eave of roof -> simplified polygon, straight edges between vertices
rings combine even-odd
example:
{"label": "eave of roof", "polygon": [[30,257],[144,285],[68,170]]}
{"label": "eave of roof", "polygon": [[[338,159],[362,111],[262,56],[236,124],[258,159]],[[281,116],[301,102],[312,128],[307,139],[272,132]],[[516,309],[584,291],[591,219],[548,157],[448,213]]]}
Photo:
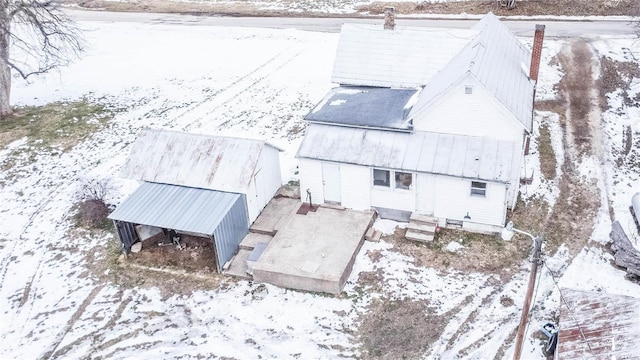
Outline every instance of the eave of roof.
{"label": "eave of roof", "polygon": [[510,183],[514,142],[489,139],[491,138],[422,132],[406,133],[315,124],[310,124],[298,152],[296,157],[358,165],[436,174],[503,183]]}

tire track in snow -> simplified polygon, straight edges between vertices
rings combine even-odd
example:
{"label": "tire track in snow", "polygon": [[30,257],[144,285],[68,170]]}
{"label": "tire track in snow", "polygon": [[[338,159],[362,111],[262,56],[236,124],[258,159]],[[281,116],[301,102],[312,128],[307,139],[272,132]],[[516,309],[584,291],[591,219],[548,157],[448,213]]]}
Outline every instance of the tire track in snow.
{"label": "tire track in snow", "polygon": [[100,291],[107,285],[103,284],[93,288],[87,297],[83,301],[62,330],[57,334],[55,342],[51,346],[51,348],[38,358],[43,359],[52,359],[56,354],[56,350],[67,334],[72,328],[75,323],[82,315],[89,304],[91,304]]}
{"label": "tire track in snow", "polygon": [[[176,117],[176,119],[184,118],[188,114],[206,105],[211,108],[205,114],[210,114],[219,108],[234,100],[241,95],[254,89],[253,88],[258,84],[264,81],[274,73],[282,69],[297,58],[302,52],[300,39],[295,44],[282,51],[252,71],[236,80],[224,89],[221,89],[208,96],[203,100],[197,103]],[[201,119],[187,124],[182,127],[182,131],[187,131],[195,125],[201,125]],[[229,121],[227,121],[218,126],[223,126]]]}

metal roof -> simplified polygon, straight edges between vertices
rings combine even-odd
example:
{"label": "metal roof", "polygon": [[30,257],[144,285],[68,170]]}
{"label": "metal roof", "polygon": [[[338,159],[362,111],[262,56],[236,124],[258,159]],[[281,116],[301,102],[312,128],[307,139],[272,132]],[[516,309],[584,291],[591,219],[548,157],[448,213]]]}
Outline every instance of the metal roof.
{"label": "metal roof", "polygon": [[132,145],[130,154],[121,171],[121,177],[137,180],[230,192],[245,193],[255,172],[263,146],[275,147],[262,141],[237,138],[194,134],[171,131],[146,129],[141,131],[137,139]]}
{"label": "metal roof", "polygon": [[218,191],[155,183],[143,182],[135,192],[121,203],[109,217],[110,219],[171,229],[207,235],[212,235],[229,210],[243,195]]}
{"label": "metal roof", "polygon": [[437,174],[506,183],[510,180],[514,142],[478,137],[422,132],[408,133],[314,124],[310,124],[298,152],[297,157],[385,168]]}
{"label": "metal roof", "polygon": [[405,120],[412,106],[416,94],[420,91],[416,89],[399,89],[368,87],[339,87],[331,90],[325,97],[306,117],[307,121],[341,125],[408,130],[412,128],[411,124]]}
{"label": "metal roof", "polygon": [[427,84],[422,92],[418,101],[411,111],[409,118],[413,118],[420,113],[427,110],[433,101],[469,74],[475,78],[501,103],[518,119],[526,130],[531,132],[534,89],[535,85],[529,78],[529,70],[531,58],[531,53],[499,20],[494,14],[488,13],[471,29],[478,30],[478,35],[463,48],[458,55],[453,58],[450,63]]}
{"label": "metal roof", "polygon": [[478,33],[478,29],[437,29],[402,27],[398,26],[393,30],[385,30],[382,25],[344,24],[341,29],[332,76],[332,82],[341,84],[367,86],[394,87],[414,87],[424,85],[437,73]]}
{"label": "metal roof", "polygon": [[597,292],[563,289],[563,297],[567,304],[561,304],[557,353],[557,359],[637,359],[640,353],[640,302],[640,298]]}

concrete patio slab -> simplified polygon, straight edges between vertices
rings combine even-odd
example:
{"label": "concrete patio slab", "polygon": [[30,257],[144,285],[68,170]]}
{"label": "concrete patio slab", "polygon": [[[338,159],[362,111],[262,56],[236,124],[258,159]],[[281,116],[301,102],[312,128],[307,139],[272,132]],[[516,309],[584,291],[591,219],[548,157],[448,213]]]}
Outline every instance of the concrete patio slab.
{"label": "concrete patio slab", "polygon": [[283,197],[277,197],[272,199],[251,226],[250,231],[255,233],[259,233],[273,235],[282,227],[285,226],[290,216],[294,214],[300,206],[301,203],[299,199]]}
{"label": "concrete patio slab", "polygon": [[253,273],[254,281],[270,283],[282,287],[309,291],[339,294],[351,272],[354,260],[364,240],[364,235],[373,222],[375,215],[373,211],[340,210],[321,207],[315,213],[310,212],[306,215],[291,214],[286,226],[280,228],[254,266]]}

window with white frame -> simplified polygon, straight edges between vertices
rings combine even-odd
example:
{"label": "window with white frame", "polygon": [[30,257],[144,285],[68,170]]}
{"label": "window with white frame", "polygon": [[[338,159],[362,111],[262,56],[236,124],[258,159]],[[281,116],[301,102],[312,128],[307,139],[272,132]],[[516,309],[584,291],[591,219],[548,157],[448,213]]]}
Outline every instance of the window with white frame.
{"label": "window with white frame", "polygon": [[412,173],[402,172],[395,172],[395,188],[398,189],[410,190],[412,185]]}
{"label": "window with white frame", "polygon": [[486,197],[486,183],[484,182],[472,181],[471,184],[471,195]]}
{"label": "window with white frame", "polygon": [[386,170],[377,169],[373,169],[373,185],[378,186],[386,187],[390,187],[390,171]]}

